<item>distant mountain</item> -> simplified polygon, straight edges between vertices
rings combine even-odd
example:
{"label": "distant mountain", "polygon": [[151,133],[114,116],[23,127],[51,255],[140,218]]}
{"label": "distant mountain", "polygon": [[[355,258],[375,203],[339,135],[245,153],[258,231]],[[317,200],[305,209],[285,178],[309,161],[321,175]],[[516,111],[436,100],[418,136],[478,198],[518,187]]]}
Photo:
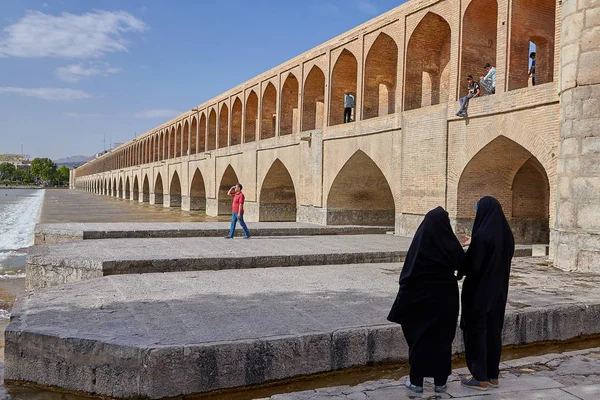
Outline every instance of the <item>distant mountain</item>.
{"label": "distant mountain", "polygon": [[78,167],[82,165],[94,157],[79,155],[77,155],[77,156],[73,156],[57,159],[53,161],[59,166],[59,167],[63,165],[64,165],[70,168],[74,168]]}

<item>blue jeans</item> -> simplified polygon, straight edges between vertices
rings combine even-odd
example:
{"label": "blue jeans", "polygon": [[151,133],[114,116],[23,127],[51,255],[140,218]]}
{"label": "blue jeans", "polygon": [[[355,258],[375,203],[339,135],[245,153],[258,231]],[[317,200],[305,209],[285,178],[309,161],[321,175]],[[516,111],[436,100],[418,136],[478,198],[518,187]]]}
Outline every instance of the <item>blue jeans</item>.
{"label": "blue jeans", "polygon": [[238,215],[237,213],[232,213],[232,220],[230,229],[228,237],[233,237],[238,219],[243,230],[246,237],[250,237],[250,233],[243,219],[243,213]]}
{"label": "blue jeans", "polygon": [[469,94],[461,98],[460,99],[459,101],[461,106],[459,111],[458,112],[458,113],[462,113],[467,111],[469,100],[474,97],[474,95],[470,93]]}

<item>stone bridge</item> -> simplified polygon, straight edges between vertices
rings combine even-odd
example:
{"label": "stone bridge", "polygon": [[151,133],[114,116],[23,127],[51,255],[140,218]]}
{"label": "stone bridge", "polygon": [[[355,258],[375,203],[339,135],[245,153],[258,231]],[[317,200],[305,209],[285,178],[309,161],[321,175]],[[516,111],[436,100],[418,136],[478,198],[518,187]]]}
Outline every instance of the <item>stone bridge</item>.
{"label": "stone bridge", "polygon": [[[326,224],[394,225],[397,234],[413,234],[426,211],[439,205],[446,207],[457,230],[468,232],[475,213],[474,204],[484,194],[499,198],[519,243],[548,243],[553,236],[551,251],[561,265],[568,268],[600,265],[600,183],[598,130],[600,107],[598,33],[600,24],[597,0],[515,0],[470,0],[418,1],[412,0],[202,104],[73,171],[73,185],[78,189],[108,196],[218,215],[230,213],[229,187],[240,181],[245,188],[247,221],[296,221]],[[486,62],[497,67],[496,93],[471,100],[468,119],[456,117],[458,98],[466,94],[465,75],[481,76]],[[351,122],[344,123],[344,93],[352,93],[356,99]],[[528,76],[530,49],[537,51],[536,86]]]}

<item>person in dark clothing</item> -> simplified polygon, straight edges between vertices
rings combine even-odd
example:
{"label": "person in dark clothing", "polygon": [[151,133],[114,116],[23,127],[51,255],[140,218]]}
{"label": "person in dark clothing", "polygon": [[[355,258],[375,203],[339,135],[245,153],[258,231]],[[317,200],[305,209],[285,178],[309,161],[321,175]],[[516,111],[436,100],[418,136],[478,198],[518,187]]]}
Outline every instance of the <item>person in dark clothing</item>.
{"label": "person in dark clothing", "polygon": [[442,207],[437,207],[426,214],[414,237],[406,257],[399,281],[399,291],[387,319],[392,322],[401,324],[409,348],[410,378],[405,385],[414,392],[423,393],[423,377],[434,377],[435,392],[443,392],[448,378],[451,372],[452,343],[455,336],[459,310],[458,286],[454,271],[462,269],[465,255],[460,243],[452,231],[448,214]]}
{"label": "person in dark clothing", "polygon": [[535,86],[536,82],[536,78],[535,80],[536,74],[536,52],[531,52],[530,54],[531,64],[528,75],[532,78],[532,86]]}
{"label": "person in dark clothing", "polygon": [[502,344],[502,334],[509,284],[510,269],[515,246],[513,235],[499,202],[494,197],[485,196],[476,205],[477,210],[464,268],[465,278],[462,290],[462,309],[460,326],[463,332],[467,365],[473,377],[461,379],[462,386],[486,391],[488,386],[498,387],[499,367]]}

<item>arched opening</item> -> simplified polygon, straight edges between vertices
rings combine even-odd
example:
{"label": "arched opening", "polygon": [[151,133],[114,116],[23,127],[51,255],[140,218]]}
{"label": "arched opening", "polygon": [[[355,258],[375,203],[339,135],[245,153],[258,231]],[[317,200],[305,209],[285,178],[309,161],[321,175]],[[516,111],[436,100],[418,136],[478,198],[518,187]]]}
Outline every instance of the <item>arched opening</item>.
{"label": "arched opening", "polygon": [[271,83],[269,83],[266,88],[263,95],[262,102],[262,108],[261,139],[266,139],[271,138],[275,136],[276,122],[276,110],[277,92],[275,86]]}
{"label": "arched opening", "polygon": [[184,124],[183,132],[182,149],[182,156],[186,156],[190,155],[189,146],[190,133],[189,128],[189,122],[186,120]]}
{"label": "arched opening", "polygon": [[[331,126],[344,123],[344,111],[345,109],[344,98],[346,94],[353,95],[356,102],[357,82],[357,61],[354,55],[348,50],[344,49],[338,58],[333,69],[331,85],[331,92],[329,114],[329,125]],[[351,119],[356,121],[355,109],[353,109]]]}
{"label": "arched opening", "polygon": [[228,122],[229,116],[229,110],[226,104],[223,104],[220,111],[219,120],[219,129],[218,144],[218,148],[228,147],[228,130],[229,126]]}
{"label": "arched opening", "polygon": [[404,104],[404,111],[447,102],[449,93],[449,68],[450,52],[451,30],[449,25],[444,18],[434,13],[428,12],[419,23],[412,34],[407,46]]}
{"label": "arched opening", "polygon": [[181,157],[182,153],[181,154],[182,146],[182,129],[181,124],[178,124],[175,139],[175,157]]}
{"label": "arched opening", "polygon": [[387,180],[380,169],[371,158],[361,151],[357,151],[344,165],[334,180],[327,198],[327,224],[338,225],[348,225],[395,226],[395,205],[393,195]]}
{"label": "arched opening", "polygon": [[142,200],[144,203],[148,203],[150,200],[150,191],[149,180],[147,175],[145,175],[143,183],[142,192]]}
{"label": "arched opening", "polygon": [[207,121],[206,116],[203,112],[200,118],[199,130],[198,147],[198,153],[200,153],[205,152],[206,148],[206,137]]}
{"label": "arched opening", "polygon": [[109,183],[105,178],[104,184],[103,193],[105,196],[109,196],[110,195],[109,190]]}
{"label": "arched opening", "polygon": [[122,178],[119,178],[118,188],[117,197],[119,198],[123,198],[123,182]]}
{"label": "arched opening", "polygon": [[241,143],[242,135],[242,126],[243,116],[242,103],[239,97],[236,98],[233,104],[232,110],[231,133],[231,145],[236,145]]}
{"label": "arched opening", "polygon": [[259,205],[259,221],[296,221],[296,212],[297,208],[295,190],[292,179],[287,169],[281,161],[277,158],[267,173],[263,182],[260,194]]}
{"label": "arched opening", "polygon": [[489,63],[494,67],[496,63],[497,35],[498,7],[497,0],[473,0],[466,9],[463,19],[463,27],[461,56],[461,73],[459,79],[460,98],[467,94],[467,88],[465,82],[466,75],[471,75],[478,81],[480,76],[486,73],[483,69],[484,63]]}
{"label": "arched opening", "polygon": [[298,124],[299,112],[298,105],[299,85],[298,81],[294,75],[290,73],[283,85],[281,96],[281,107],[280,130],[280,135],[286,135],[298,132]]}
{"label": "arched opening", "polygon": [[111,193],[112,197],[117,197],[117,182],[115,177],[113,180],[112,191]]}
{"label": "arched opening", "polygon": [[367,119],[390,114],[395,113],[395,100],[397,76],[398,48],[394,40],[389,36],[381,32],[371,47],[366,59],[365,70],[363,115],[363,119]]}
{"label": "arched opening", "polygon": [[139,201],[139,184],[137,174],[134,179],[134,181],[132,193],[132,199],[135,201]]}
{"label": "arched opening", "polygon": [[176,153],[175,154],[176,148],[175,133],[175,129],[173,128],[170,129],[169,138],[169,150],[168,148],[169,154],[169,158],[174,158]]}
{"label": "arched opening", "polygon": [[478,152],[469,162],[463,171],[458,184],[457,207],[457,231],[470,233],[475,214],[474,204],[482,197],[488,195],[498,199],[511,226],[517,243],[549,243],[549,183],[547,175],[543,167],[531,153],[519,144],[503,136],[499,136]]}
{"label": "arched opening", "polygon": [[206,210],[206,192],[204,179],[202,174],[199,169],[196,169],[191,183],[190,192],[190,210]]}
{"label": "arched opening", "polygon": [[216,125],[217,125],[216,113],[214,109],[213,108],[210,112],[209,116],[208,125],[208,132],[207,151],[215,150],[216,146],[217,134],[216,129],[217,129]]}
{"label": "arched opening", "polygon": [[158,173],[156,179],[154,189],[154,204],[163,204],[163,185],[162,178],[160,173]]}
{"label": "arched opening", "polygon": [[196,154],[198,151],[197,145],[198,125],[196,117],[193,117],[192,120],[190,136],[190,145],[189,154]]}
{"label": "arched opening", "polygon": [[238,178],[234,170],[230,164],[224,172],[219,186],[218,199],[218,214],[223,215],[232,214],[232,197],[228,196],[227,194],[230,188],[238,183]]}
{"label": "arched opening", "polygon": [[530,60],[529,56],[530,50],[530,42],[535,44],[536,57],[535,80],[536,85],[552,82],[554,75],[554,48],[556,0],[513,0],[511,7],[512,11],[509,50],[509,69],[508,80],[509,90],[528,87]]}
{"label": "arched opening", "polygon": [[256,93],[252,90],[249,95],[246,102],[246,113],[245,126],[244,143],[255,141],[257,136],[258,116],[258,97]]}
{"label": "arched opening", "polygon": [[125,191],[125,199],[130,199],[131,197],[130,185],[130,181],[129,177],[126,178]]}
{"label": "arched opening", "polygon": [[169,207],[181,207],[182,198],[181,195],[181,185],[179,177],[177,172],[174,172],[171,182],[169,190]]}
{"label": "arched opening", "polygon": [[325,77],[321,69],[317,66],[313,66],[306,79],[303,96],[303,106],[302,129],[304,131],[323,128],[324,112]]}

